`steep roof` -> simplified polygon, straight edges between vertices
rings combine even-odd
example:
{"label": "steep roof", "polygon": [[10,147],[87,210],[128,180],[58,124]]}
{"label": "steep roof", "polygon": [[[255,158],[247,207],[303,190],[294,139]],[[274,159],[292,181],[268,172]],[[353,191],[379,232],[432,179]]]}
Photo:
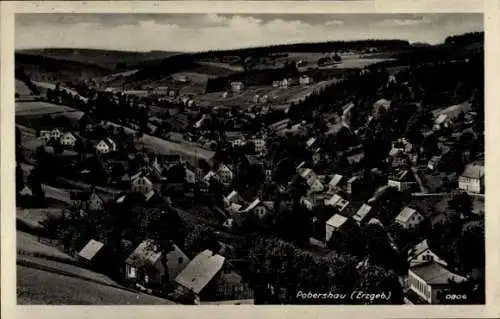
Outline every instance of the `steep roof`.
{"label": "steep roof", "polygon": [[353,218],[354,220],[358,221],[362,221],[368,214],[371,210],[373,208],[369,205],[365,204],[364,203],[356,213]]}
{"label": "steep roof", "polygon": [[415,209],[410,208],[408,207],[404,207],[400,213],[396,218],[396,222],[397,221],[405,223],[415,214],[418,214]]}
{"label": "steep roof", "polygon": [[419,277],[423,280],[429,285],[442,285],[449,284],[449,281],[461,282],[467,279],[459,275],[453,273],[440,264],[434,261],[430,261],[430,262],[417,265],[417,266],[410,268],[410,271]]}
{"label": "steep roof", "polygon": [[347,220],[347,218],[339,214],[335,214],[327,221],[327,225],[333,226],[333,227],[337,228],[343,225]]}
{"label": "steep roof", "polygon": [[331,187],[334,187],[338,185],[341,180],[342,180],[343,176],[338,174],[335,174],[332,179],[329,183],[330,188]]}
{"label": "steep roof", "polygon": [[194,293],[199,294],[223,267],[225,260],[223,256],[216,254],[209,250],[205,250],[197,255],[175,279],[176,282],[186,288],[191,289]]}
{"label": "steep roof", "polygon": [[91,261],[104,246],[105,245],[101,242],[91,239],[85,246],[77,255],[87,260]]}
{"label": "steep roof", "polygon": [[146,240],[137,246],[137,247],[129,256],[126,261],[126,264],[133,265],[131,266],[141,267],[150,265],[154,265],[159,259],[162,253],[158,252],[155,252],[150,241]]}

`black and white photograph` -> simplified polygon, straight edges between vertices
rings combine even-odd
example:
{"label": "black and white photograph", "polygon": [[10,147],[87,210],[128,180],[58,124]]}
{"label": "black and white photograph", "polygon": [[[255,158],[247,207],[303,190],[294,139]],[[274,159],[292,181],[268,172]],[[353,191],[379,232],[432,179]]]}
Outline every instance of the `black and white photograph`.
{"label": "black and white photograph", "polygon": [[485,305],[485,113],[484,18],[482,13],[326,13],[322,14],[120,13],[16,13],[15,18],[15,128],[16,260],[16,299],[18,305]]}

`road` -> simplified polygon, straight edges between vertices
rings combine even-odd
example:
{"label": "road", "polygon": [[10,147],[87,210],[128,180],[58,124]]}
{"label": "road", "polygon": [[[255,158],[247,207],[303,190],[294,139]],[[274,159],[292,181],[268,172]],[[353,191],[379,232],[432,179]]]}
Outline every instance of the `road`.
{"label": "road", "polygon": [[422,181],[419,175],[418,176],[418,172],[417,168],[416,168],[412,166],[411,169],[413,173],[415,179],[418,184],[421,191],[421,193],[427,193],[428,191],[425,186],[424,186]]}

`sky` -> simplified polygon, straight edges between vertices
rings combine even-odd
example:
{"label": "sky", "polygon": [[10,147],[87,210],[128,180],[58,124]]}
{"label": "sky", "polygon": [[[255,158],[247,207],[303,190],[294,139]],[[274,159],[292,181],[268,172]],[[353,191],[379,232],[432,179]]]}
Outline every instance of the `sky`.
{"label": "sky", "polygon": [[291,43],[370,39],[399,39],[433,44],[442,42],[447,36],[475,31],[483,31],[483,15],[474,13],[420,14],[254,14],[237,15],[217,14],[107,14],[32,13],[16,15],[15,30],[16,49],[41,48],[85,48],[132,51],[149,51],[153,50],[187,52],[222,49],[229,49]]}

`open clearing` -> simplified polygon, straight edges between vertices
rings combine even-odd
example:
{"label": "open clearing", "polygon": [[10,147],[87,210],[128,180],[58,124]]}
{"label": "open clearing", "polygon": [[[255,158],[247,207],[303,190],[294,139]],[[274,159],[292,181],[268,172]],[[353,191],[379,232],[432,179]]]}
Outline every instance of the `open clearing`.
{"label": "open clearing", "polygon": [[79,111],[67,106],[54,104],[46,102],[40,101],[30,101],[28,102],[16,102],[15,106],[16,106],[15,112],[16,116],[44,115],[57,114],[66,115],[70,117],[74,116],[75,117],[83,115],[83,112]]}

